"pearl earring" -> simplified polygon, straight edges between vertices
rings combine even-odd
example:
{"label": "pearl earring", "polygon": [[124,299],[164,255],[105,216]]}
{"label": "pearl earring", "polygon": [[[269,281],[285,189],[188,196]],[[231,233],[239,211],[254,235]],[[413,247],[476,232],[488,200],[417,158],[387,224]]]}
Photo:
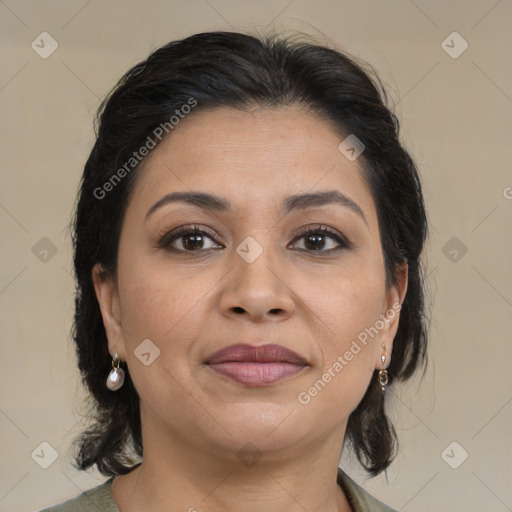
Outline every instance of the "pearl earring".
{"label": "pearl earring", "polygon": [[125,372],[120,366],[120,358],[117,352],[116,352],[112,360],[112,369],[109,374],[106,380],[106,385],[109,390],[115,391],[121,388],[124,382]]}

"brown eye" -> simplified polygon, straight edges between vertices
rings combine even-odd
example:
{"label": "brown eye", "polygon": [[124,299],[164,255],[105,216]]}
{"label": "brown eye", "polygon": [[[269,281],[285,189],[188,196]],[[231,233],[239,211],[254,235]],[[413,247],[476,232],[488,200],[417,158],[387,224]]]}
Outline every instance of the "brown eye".
{"label": "brown eye", "polygon": [[181,244],[183,249],[190,250],[195,250],[202,249],[205,242],[205,238],[203,234],[199,233],[193,233],[189,234],[181,235],[178,240],[182,239],[181,240]]}
{"label": "brown eye", "polygon": [[293,245],[297,249],[312,252],[324,252],[324,253],[337,251],[342,249],[349,248],[350,246],[346,239],[336,232],[326,227],[321,226],[311,229],[311,228],[303,232],[300,236],[296,238]]}
{"label": "brown eye", "polygon": [[214,235],[206,231],[204,228],[200,229],[197,227],[183,227],[172,231],[163,236],[158,245],[159,248],[164,248],[171,251],[188,252],[197,252],[223,248],[223,246],[215,241]]}

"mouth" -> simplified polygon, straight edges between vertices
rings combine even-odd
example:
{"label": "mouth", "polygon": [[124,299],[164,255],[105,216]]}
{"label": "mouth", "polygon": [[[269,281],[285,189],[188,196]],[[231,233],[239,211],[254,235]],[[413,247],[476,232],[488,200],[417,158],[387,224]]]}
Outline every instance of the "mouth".
{"label": "mouth", "polygon": [[218,374],[238,383],[253,387],[265,386],[291,377],[299,373],[309,366],[303,358],[291,350],[276,344],[269,344],[258,346],[254,346],[247,344],[232,345],[214,353],[205,363],[209,368]]}

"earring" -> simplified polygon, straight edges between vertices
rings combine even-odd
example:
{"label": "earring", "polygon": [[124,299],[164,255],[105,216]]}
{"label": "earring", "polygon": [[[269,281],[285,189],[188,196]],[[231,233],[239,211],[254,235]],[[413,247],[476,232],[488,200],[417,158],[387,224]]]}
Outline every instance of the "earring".
{"label": "earring", "polygon": [[[379,371],[378,376],[378,381],[384,394],[387,385],[389,381],[389,375],[387,369],[384,368]],[[383,354],[381,357],[382,365],[384,365],[386,360],[386,356]]]}
{"label": "earring", "polygon": [[389,381],[389,377],[387,369],[383,369],[379,371],[378,378],[379,383],[381,387],[383,394],[386,390],[386,387]]}
{"label": "earring", "polygon": [[115,391],[121,388],[124,382],[125,372],[120,366],[120,358],[117,352],[116,352],[112,360],[112,369],[109,374],[106,380],[106,385],[109,390]]}

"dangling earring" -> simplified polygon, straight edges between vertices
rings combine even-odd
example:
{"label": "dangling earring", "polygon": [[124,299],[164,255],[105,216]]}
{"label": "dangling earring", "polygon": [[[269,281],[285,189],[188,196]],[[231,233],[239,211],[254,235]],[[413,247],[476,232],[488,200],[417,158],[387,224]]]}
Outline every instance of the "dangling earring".
{"label": "dangling earring", "polygon": [[[386,390],[386,387],[389,381],[389,377],[387,369],[381,369],[378,374],[378,380],[381,387],[383,394]],[[382,364],[384,365],[386,360],[386,356],[384,354],[381,356]]]}
{"label": "dangling earring", "polygon": [[106,384],[108,389],[112,391],[115,391],[121,388],[124,382],[125,372],[120,366],[120,358],[117,352],[116,352],[112,360],[112,369],[109,374],[106,380]]}

